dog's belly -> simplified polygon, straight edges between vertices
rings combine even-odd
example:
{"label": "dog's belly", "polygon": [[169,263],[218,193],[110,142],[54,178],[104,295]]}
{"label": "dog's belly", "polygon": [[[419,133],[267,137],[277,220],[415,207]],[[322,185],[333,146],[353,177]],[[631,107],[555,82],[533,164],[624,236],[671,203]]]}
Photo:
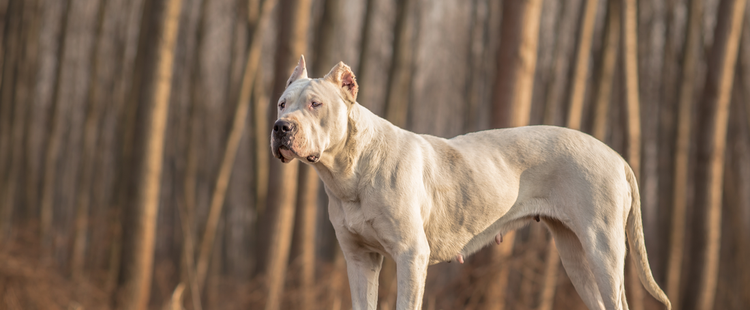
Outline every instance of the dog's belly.
{"label": "dog's belly", "polygon": [[[430,264],[454,260],[459,253],[468,256],[483,246],[492,242],[495,235],[501,231],[507,231],[502,224],[494,225],[493,224],[506,221],[505,216],[514,204],[517,198],[517,182],[497,182],[493,180],[479,178],[471,181],[457,182],[452,184],[456,190],[436,190],[430,202],[431,215],[424,224],[425,233],[431,248]],[[470,250],[466,248],[470,243],[474,244]]]}

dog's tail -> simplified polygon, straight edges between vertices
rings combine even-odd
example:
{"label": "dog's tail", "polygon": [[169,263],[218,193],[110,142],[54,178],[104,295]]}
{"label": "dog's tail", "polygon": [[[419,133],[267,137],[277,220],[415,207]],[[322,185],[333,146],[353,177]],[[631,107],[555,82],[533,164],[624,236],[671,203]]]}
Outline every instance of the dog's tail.
{"label": "dog's tail", "polygon": [[648,261],[644,239],[639,191],[635,176],[631,168],[626,163],[626,177],[631,189],[631,193],[632,201],[626,224],[627,238],[631,252],[632,257],[641,282],[649,293],[656,299],[665,305],[667,309],[671,309],[671,304],[668,298],[655,281],[652,274]]}

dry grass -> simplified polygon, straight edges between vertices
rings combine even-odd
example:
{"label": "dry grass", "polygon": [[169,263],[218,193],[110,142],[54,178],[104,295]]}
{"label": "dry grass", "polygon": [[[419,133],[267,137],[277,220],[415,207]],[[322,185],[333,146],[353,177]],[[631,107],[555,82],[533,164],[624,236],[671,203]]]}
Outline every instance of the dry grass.
{"label": "dry grass", "polygon": [[[111,309],[114,292],[105,288],[104,281],[106,270],[88,270],[87,276],[79,280],[73,280],[57,266],[45,265],[40,258],[39,246],[33,234],[15,236],[13,242],[0,245],[0,309],[14,310],[19,309],[66,309]],[[424,309],[434,310],[445,309],[481,309],[486,291],[487,283],[493,276],[498,264],[487,264],[481,254],[467,258],[467,264],[441,264],[430,267],[425,294]],[[319,262],[315,290],[315,305],[302,305],[300,289],[294,280],[299,268],[292,264],[288,273],[282,305],[282,309],[324,309],[339,310],[352,308],[345,267]],[[234,277],[223,277],[209,276],[206,291],[202,297],[203,309],[262,309],[265,304],[265,293],[262,276],[245,280]],[[545,248],[543,243],[532,243],[518,251],[510,261],[512,286],[506,305],[508,309],[535,309],[540,282]],[[177,263],[160,259],[157,263],[152,288],[151,309],[163,309],[177,284],[179,273]],[[586,309],[567,278],[562,273],[558,280],[555,309]],[[393,309],[395,305],[395,288],[386,291],[387,284],[381,283],[380,302],[379,309]],[[187,290],[182,300],[186,310],[194,309]],[[649,305],[649,309],[656,309],[659,305]]]}
{"label": "dry grass", "polygon": [[40,259],[39,245],[29,241],[29,235],[22,235],[17,237],[15,242],[0,245],[0,308],[11,310],[28,310],[39,309],[50,310],[63,309],[67,310],[78,309],[108,309],[109,294],[98,285],[87,280],[73,281],[51,266],[43,264]]}

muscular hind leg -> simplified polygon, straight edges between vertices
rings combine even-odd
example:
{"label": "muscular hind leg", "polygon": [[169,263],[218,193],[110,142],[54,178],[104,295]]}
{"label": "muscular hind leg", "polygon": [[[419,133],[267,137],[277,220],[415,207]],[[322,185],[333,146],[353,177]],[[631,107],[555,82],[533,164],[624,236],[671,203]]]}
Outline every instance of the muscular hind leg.
{"label": "muscular hind leg", "polygon": [[546,218],[544,220],[551,232],[556,244],[563,265],[568,275],[576,290],[583,300],[586,305],[589,309],[605,309],[598,287],[596,279],[593,273],[581,243],[575,233],[569,229],[566,225],[557,220]]}
{"label": "muscular hind leg", "polygon": [[624,228],[618,229],[607,228],[592,226],[581,240],[592,271],[597,283],[602,300],[606,309],[628,309],[624,288],[624,269],[626,249]]}

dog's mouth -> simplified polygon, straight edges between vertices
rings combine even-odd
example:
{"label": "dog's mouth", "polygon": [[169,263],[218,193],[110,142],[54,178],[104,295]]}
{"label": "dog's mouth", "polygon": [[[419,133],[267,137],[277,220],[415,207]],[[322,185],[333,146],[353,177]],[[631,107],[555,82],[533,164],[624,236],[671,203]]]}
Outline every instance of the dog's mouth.
{"label": "dog's mouth", "polygon": [[281,144],[278,148],[276,153],[278,158],[284,163],[288,163],[298,157],[302,158],[303,157],[310,163],[316,163],[320,160],[320,156],[316,155],[302,156],[285,145]]}
{"label": "dog's mouth", "polygon": [[295,157],[297,157],[295,153],[286,146],[285,145],[281,145],[278,149],[277,156],[282,162],[283,163],[288,163],[292,161]]}

